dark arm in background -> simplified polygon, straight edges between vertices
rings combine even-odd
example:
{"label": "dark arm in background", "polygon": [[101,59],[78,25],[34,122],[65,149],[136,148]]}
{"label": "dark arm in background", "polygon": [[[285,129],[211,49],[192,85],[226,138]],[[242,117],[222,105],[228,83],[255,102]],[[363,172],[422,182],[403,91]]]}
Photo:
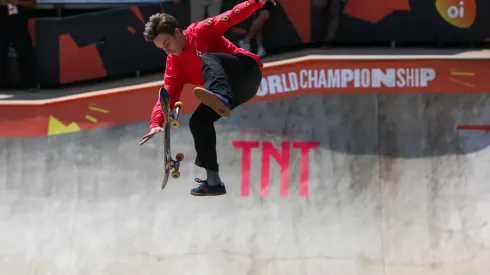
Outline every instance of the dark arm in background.
{"label": "dark arm in background", "polygon": [[206,36],[209,35],[214,36],[218,35],[220,36],[224,34],[229,28],[242,22],[255,13],[256,11],[264,6],[265,1],[248,0],[240,3],[235,6],[231,9],[221,14],[198,23],[197,28],[200,32]]}
{"label": "dark arm in background", "polygon": [[[13,5],[20,6],[28,8],[35,8],[37,3],[36,0],[7,0],[6,2],[11,4]],[[3,0],[0,0],[1,1]]]}

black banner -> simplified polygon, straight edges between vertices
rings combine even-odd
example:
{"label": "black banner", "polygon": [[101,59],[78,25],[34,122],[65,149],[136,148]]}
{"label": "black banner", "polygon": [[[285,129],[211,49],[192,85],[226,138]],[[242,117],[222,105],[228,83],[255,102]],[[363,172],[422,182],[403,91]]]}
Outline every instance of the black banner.
{"label": "black banner", "polygon": [[[435,43],[457,42],[472,43],[490,41],[490,1],[484,0],[350,0],[344,2],[340,0],[313,0],[309,1],[282,0],[271,14],[270,18],[264,27],[263,34],[265,47],[270,50],[315,42],[323,41],[337,18],[335,41],[354,46],[359,43],[388,43],[392,41],[416,43]],[[175,16],[184,27],[189,25],[189,1],[183,1],[178,5],[168,2],[158,4],[136,5],[130,8],[124,8],[73,16],[59,19],[39,18],[35,20],[35,35],[41,85],[52,85],[69,83],[112,76],[119,76],[158,69],[164,70],[165,54],[151,43],[144,41],[142,34],[146,20],[153,14],[159,12],[166,12]],[[253,19],[248,19],[227,32],[226,36],[235,43],[246,35]],[[223,10],[230,9],[240,1],[234,0],[224,1]]]}

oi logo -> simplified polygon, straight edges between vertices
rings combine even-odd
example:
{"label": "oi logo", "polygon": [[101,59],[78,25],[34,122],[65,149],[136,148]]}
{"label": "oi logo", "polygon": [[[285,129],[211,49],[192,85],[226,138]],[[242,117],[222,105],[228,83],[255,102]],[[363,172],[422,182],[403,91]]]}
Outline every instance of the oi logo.
{"label": "oi logo", "polygon": [[436,0],[436,8],[439,13],[444,20],[449,23],[455,27],[460,28],[467,28],[471,27],[475,20],[476,16],[476,0]]}

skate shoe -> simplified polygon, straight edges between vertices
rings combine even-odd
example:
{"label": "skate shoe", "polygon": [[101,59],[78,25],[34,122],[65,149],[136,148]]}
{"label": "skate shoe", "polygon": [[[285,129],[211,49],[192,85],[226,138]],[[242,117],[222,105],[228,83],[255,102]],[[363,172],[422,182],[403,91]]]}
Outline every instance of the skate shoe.
{"label": "skate shoe", "polygon": [[226,188],[222,182],[220,185],[214,186],[210,186],[207,182],[207,180],[205,180],[197,179],[196,177],[195,181],[199,183],[199,185],[191,190],[190,194],[194,196],[215,196],[224,195],[228,192],[226,192]]}
{"label": "skate shoe", "polygon": [[229,99],[217,93],[212,92],[200,87],[196,87],[193,92],[200,102],[208,106],[221,116],[226,117],[230,116],[231,109],[231,105]]}

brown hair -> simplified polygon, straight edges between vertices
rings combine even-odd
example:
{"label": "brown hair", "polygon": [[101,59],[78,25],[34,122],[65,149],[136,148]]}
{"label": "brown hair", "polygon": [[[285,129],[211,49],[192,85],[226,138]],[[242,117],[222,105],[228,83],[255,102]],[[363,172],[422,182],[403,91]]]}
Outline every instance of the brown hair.
{"label": "brown hair", "polygon": [[145,23],[144,37],[146,41],[153,41],[158,35],[162,34],[166,34],[174,36],[175,34],[175,29],[180,27],[175,17],[168,14],[162,13],[158,13],[151,16],[146,24]]}

